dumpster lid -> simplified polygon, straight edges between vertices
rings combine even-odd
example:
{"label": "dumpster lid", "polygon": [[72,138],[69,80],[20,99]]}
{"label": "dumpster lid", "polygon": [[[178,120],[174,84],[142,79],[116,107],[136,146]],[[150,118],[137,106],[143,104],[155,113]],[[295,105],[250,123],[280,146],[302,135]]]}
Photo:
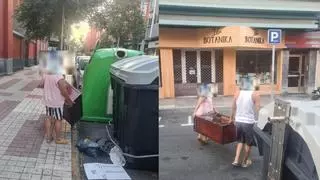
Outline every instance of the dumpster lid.
{"label": "dumpster lid", "polygon": [[110,69],[110,73],[123,80],[127,84],[140,85],[144,85],[151,84],[159,75],[159,62],[158,64],[159,58],[156,56],[143,55],[141,56],[137,56],[123,59],[112,64]]}

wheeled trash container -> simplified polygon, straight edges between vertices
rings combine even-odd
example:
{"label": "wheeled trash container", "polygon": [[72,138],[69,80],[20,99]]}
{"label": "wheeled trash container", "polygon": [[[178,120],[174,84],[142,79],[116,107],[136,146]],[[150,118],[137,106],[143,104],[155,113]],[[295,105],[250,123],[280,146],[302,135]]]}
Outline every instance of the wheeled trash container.
{"label": "wheeled trash container", "polygon": [[159,99],[158,95],[159,71],[159,67],[158,63],[159,59],[157,56],[146,56],[142,56],[127,58],[111,65],[110,74],[111,72],[111,85],[113,92],[113,112],[114,134],[119,143],[119,145],[123,152],[135,156],[147,156],[146,158],[126,157],[126,166],[129,168],[158,171],[158,103]]}

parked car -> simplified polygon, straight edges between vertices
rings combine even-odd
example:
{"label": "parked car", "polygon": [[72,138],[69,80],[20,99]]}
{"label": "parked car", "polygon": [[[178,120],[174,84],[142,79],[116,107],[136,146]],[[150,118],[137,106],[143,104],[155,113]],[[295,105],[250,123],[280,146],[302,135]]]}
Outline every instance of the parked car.
{"label": "parked car", "polygon": [[86,67],[89,62],[90,58],[90,56],[79,56],[77,57],[76,58],[76,76],[77,88],[80,89],[82,88],[83,84],[83,77],[84,71]]}

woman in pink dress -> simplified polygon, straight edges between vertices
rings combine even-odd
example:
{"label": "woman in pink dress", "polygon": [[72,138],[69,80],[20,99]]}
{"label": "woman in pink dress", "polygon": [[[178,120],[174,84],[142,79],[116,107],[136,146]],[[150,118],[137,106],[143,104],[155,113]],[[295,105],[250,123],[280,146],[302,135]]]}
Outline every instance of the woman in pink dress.
{"label": "woman in pink dress", "polygon": [[[208,84],[201,84],[198,90],[198,98],[196,106],[194,110],[193,117],[205,115],[211,113],[215,113],[217,112],[213,105],[213,96],[212,87]],[[208,140],[208,137],[198,134],[198,139],[201,143],[206,144],[207,144]]]}
{"label": "woman in pink dress", "polygon": [[[53,63],[59,59],[54,56],[51,61],[51,64],[47,64],[46,70],[39,71],[42,78],[41,82],[39,86],[43,88],[43,102],[45,106],[46,110],[46,118],[44,123],[45,131],[45,137],[48,144],[53,140],[53,126],[54,128],[55,136],[55,140],[56,144],[67,144],[68,141],[60,137],[61,132],[61,128],[63,117],[63,108],[64,104],[71,106],[75,103],[70,99],[68,89],[69,85],[64,78],[62,74],[59,73],[59,67]],[[55,51],[51,53],[55,56]]]}

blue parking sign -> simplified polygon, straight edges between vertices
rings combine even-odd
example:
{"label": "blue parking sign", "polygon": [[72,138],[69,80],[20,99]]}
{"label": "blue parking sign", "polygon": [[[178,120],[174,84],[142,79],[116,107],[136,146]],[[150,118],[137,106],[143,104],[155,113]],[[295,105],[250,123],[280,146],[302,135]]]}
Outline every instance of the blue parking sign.
{"label": "blue parking sign", "polygon": [[282,33],[281,29],[269,29],[268,32],[268,43],[271,44],[275,45],[276,44],[280,44],[281,42],[281,35],[282,35],[281,31]]}

